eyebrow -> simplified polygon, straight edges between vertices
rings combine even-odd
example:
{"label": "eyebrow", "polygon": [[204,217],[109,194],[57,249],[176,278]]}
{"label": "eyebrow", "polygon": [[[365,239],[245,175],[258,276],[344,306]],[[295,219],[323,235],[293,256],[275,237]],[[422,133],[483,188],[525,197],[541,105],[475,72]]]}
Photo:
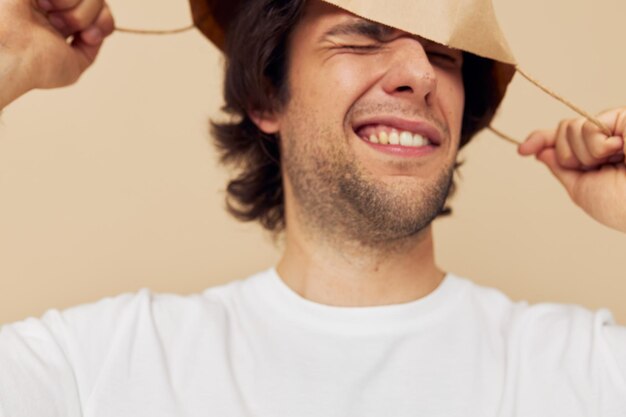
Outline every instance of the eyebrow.
{"label": "eyebrow", "polygon": [[365,36],[380,42],[390,38],[397,30],[391,27],[386,26],[373,22],[360,19],[337,24],[324,33],[319,39],[322,40],[329,37],[341,35],[356,35]]}

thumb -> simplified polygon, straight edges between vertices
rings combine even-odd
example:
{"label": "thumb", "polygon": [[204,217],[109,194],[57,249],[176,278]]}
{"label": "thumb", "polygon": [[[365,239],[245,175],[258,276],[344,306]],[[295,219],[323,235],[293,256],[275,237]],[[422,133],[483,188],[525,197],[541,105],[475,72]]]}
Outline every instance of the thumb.
{"label": "thumb", "polygon": [[97,18],[92,25],[88,27],[84,30],[77,34],[72,42],[72,46],[77,53],[78,64],[82,72],[86,70],[95,60],[105,38],[115,31],[115,23],[109,7],[105,4]]}
{"label": "thumb", "polygon": [[101,29],[94,25],[77,35],[72,42],[72,46],[77,54],[78,64],[80,68],[81,72],[87,69],[95,60],[102,45],[104,37]]}

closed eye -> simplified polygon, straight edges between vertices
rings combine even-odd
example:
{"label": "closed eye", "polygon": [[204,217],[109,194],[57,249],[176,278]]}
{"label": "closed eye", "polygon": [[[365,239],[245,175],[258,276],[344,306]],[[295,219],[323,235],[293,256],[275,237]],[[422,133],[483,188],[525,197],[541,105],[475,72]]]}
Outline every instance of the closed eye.
{"label": "closed eye", "polygon": [[337,45],[334,49],[341,50],[345,50],[359,53],[363,53],[372,52],[380,50],[381,46],[377,44],[350,44],[348,45]]}
{"label": "closed eye", "polygon": [[448,54],[444,53],[432,52],[428,52],[427,54],[432,57],[434,57],[446,60],[452,62],[456,62],[456,57],[454,57]]}
{"label": "closed eye", "polygon": [[462,57],[456,54],[451,54],[446,52],[434,51],[428,51],[427,54],[431,60],[433,60],[436,62],[441,63],[445,65],[454,67],[462,65]]}

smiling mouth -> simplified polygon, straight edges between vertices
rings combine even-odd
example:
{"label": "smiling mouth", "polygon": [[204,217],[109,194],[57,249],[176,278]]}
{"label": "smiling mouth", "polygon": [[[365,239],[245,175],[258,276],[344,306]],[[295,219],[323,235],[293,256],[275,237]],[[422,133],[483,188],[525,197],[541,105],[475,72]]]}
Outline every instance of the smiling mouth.
{"label": "smiling mouth", "polygon": [[382,116],[370,118],[362,121],[353,125],[353,129],[356,135],[366,142],[381,150],[385,150],[397,152],[403,149],[416,151],[420,150],[433,150],[441,145],[442,141],[442,135],[436,127],[427,121],[421,120],[414,120],[399,118],[391,116]]}
{"label": "smiling mouth", "polygon": [[378,125],[374,126],[370,125],[359,129],[356,134],[364,140],[373,144],[388,145],[417,148],[429,146],[433,146],[434,144],[431,140],[422,134],[403,130],[397,130],[397,129],[382,125]]}

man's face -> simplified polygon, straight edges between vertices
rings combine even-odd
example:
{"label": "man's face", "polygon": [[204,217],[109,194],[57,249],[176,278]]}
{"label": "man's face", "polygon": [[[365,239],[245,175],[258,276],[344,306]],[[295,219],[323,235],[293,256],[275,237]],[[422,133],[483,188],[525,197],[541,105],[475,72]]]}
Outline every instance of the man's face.
{"label": "man's face", "polygon": [[280,136],[288,228],[295,219],[315,230],[350,238],[371,245],[412,236],[427,227],[443,206],[450,187],[460,136],[464,99],[462,76],[462,53],[403,32],[367,21],[318,0],[307,3],[305,14],[291,37],[288,75],[289,93],[287,104],[277,113],[260,121],[259,126],[267,132],[276,132]]}

